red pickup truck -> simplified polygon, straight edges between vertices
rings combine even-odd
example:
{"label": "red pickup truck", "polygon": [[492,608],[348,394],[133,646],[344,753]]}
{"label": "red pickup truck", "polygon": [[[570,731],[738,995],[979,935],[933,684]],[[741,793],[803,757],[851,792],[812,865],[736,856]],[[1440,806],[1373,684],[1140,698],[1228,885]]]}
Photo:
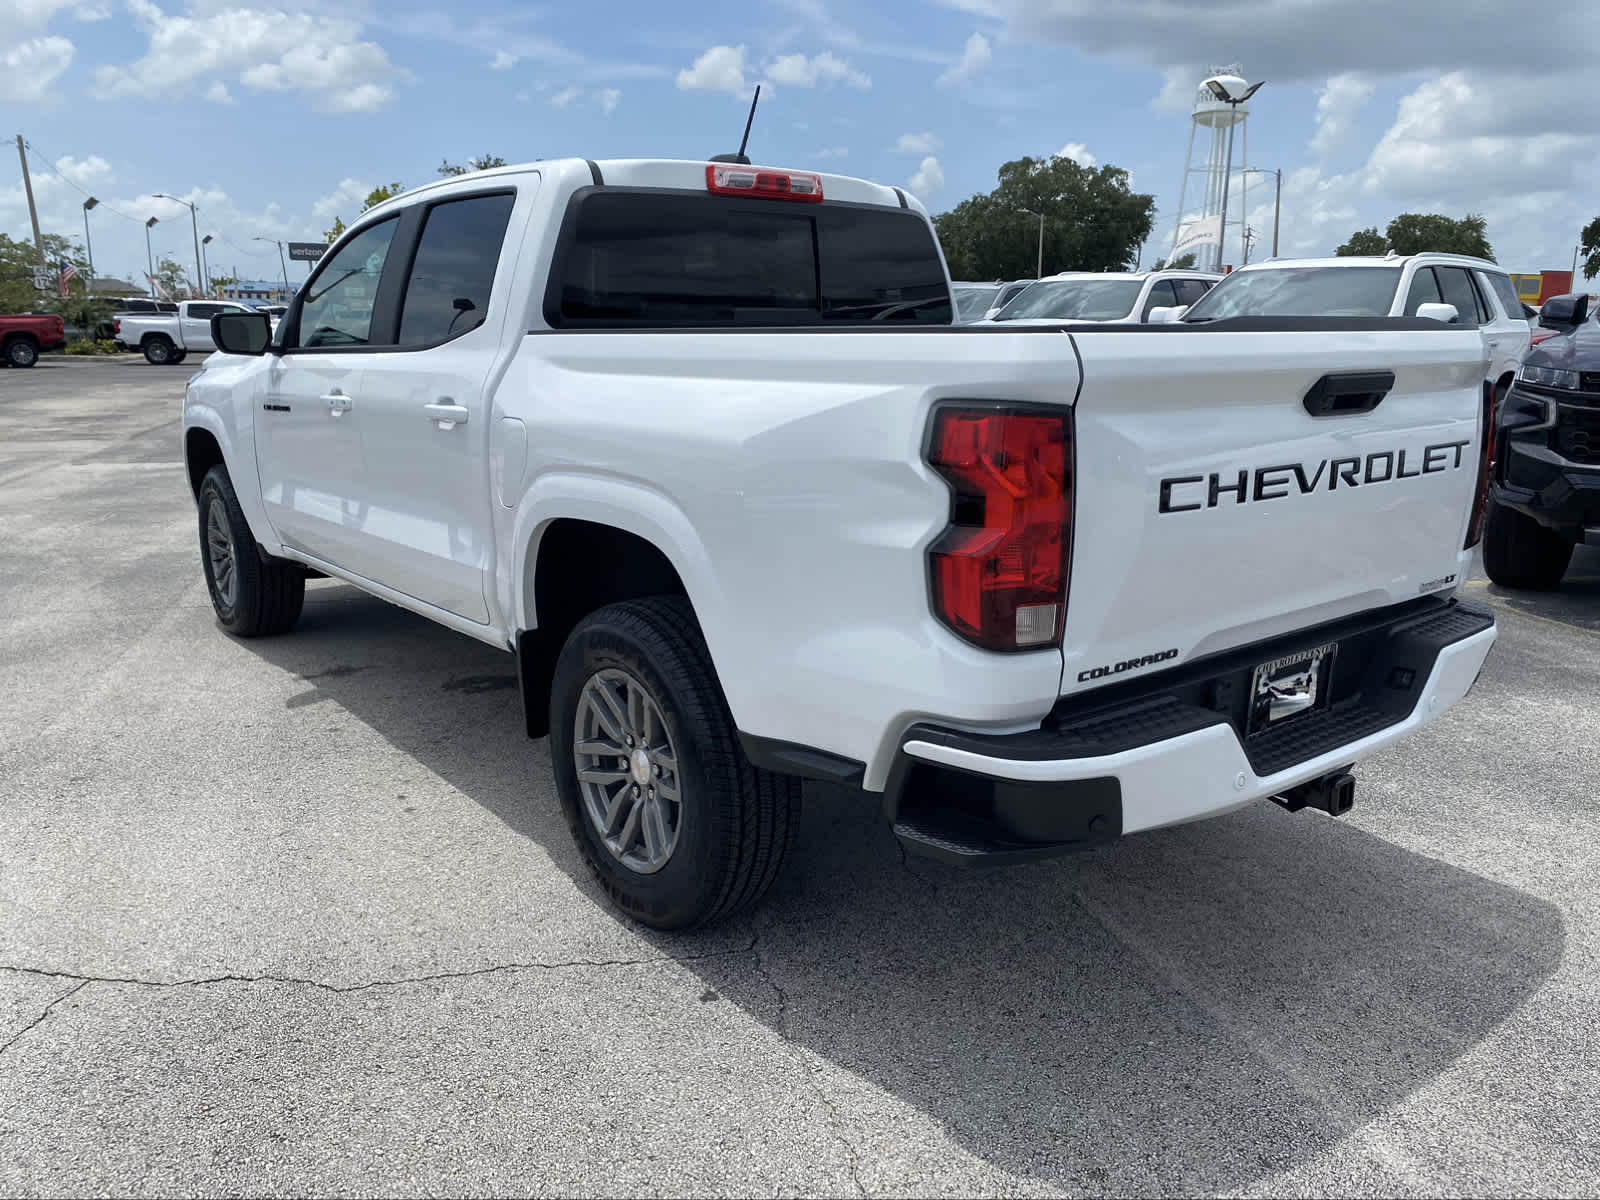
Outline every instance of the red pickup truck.
{"label": "red pickup truck", "polygon": [[60,316],[48,314],[26,314],[22,315],[0,315],[0,362],[16,367],[32,367],[36,363],[40,350],[55,348],[65,342],[64,322]]}

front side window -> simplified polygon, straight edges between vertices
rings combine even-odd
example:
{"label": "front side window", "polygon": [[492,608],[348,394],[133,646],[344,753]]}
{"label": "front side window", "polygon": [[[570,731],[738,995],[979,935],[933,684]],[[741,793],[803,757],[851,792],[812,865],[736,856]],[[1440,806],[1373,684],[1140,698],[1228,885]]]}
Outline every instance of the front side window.
{"label": "front side window", "polygon": [[219,312],[224,310],[224,306],[218,304],[202,303],[194,303],[189,306],[189,316],[194,319],[207,319]]}
{"label": "front side window", "polygon": [[1183,319],[1187,322],[1201,322],[1239,317],[1270,316],[1331,317],[1336,316],[1375,317],[1388,315],[1402,271],[1401,267],[1335,267],[1267,268],[1234,272],[1213,286]]}
{"label": "front side window", "polygon": [[485,319],[499,257],[516,196],[508,193],[445,202],[433,206],[427,214],[403,298],[399,345],[418,346],[440,343],[479,326]]}
{"label": "front side window", "polygon": [[1143,307],[1141,314],[1141,319],[1147,319],[1154,308],[1159,307],[1174,307],[1179,303],[1175,287],[1172,281],[1163,279],[1155,282]]}
{"label": "front side window", "polygon": [[1433,270],[1438,279],[1440,291],[1446,303],[1455,305],[1461,324],[1478,325],[1482,323],[1476,293],[1469,275],[1464,268],[1436,266]]}
{"label": "front side window", "polygon": [[371,341],[373,316],[381,273],[398,223],[397,215],[364,229],[323,262],[315,277],[306,285],[298,325],[298,345],[307,348],[333,348],[372,345]]}

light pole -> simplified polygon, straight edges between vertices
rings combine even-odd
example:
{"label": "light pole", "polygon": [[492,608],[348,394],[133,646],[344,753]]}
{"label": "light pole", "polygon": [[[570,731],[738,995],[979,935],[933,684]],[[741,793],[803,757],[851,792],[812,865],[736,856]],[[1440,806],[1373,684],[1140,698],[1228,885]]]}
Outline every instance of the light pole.
{"label": "light pole", "polygon": [[99,204],[97,198],[91,196],[83,202],[86,243],[86,250],[89,263],[89,278],[86,282],[86,295],[92,293],[93,283],[95,273],[92,255],[92,246],[88,216],[88,211]]}
{"label": "light pole", "polygon": [[150,229],[158,222],[158,218],[153,216],[145,222],[147,246],[147,279],[150,285],[150,293],[152,298],[156,298],[156,289],[154,276],[153,257],[150,240]]}
{"label": "light pole", "polygon": [[1276,181],[1274,216],[1274,230],[1272,254],[1273,258],[1277,258],[1279,251],[1279,229],[1281,210],[1281,191],[1282,173],[1281,169],[1268,170],[1260,168],[1246,168],[1244,173],[1274,174]]}
{"label": "light pole", "polygon": [[189,208],[191,215],[196,270],[200,277],[197,281],[197,286],[203,287],[203,270],[201,264],[201,257],[197,221],[197,206],[192,203],[167,194],[157,193],[156,197],[170,199]]}
{"label": "light pole", "polygon": [[1036,270],[1036,279],[1042,278],[1042,257],[1044,226],[1045,219],[1044,214],[1023,208],[1016,210],[1029,216],[1037,216],[1039,220],[1038,251]]}
{"label": "light pole", "polygon": [[268,242],[277,246],[280,256],[280,264],[282,271],[284,299],[288,301],[290,294],[287,276],[286,260],[284,256],[283,243],[278,240],[257,236],[252,240],[259,240]]}
{"label": "light pole", "polygon": [[201,241],[202,267],[202,275],[205,282],[205,287],[204,289],[209,296],[210,288],[209,283],[208,264],[206,254],[206,248],[213,239],[213,235],[207,234]]}
{"label": "light pole", "polygon": [[1226,214],[1228,202],[1234,134],[1238,119],[1237,114],[1238,106],[1248,101],[1266,81],[1260,81],[1252,85],[1238,98],[1233,97],[1217,78],[1208,79],[1206,86],[1218,100],[1230,105],[1231,109],[1228,137],[1219,229],[1218,256],[1217,267],[1221,269],[1225,255]]}

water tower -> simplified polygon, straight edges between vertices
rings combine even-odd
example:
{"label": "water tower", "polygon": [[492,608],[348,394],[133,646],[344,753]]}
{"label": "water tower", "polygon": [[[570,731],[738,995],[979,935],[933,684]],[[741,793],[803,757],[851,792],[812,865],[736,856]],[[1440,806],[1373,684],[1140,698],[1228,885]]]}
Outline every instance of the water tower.
{"label": "water tower", "polygon": [[[1214,67],[1197,89],[1173,238],[1174,256],[1187,217],[1196,220],[1224,218],[1220,244],[1208,243],[1195,248],[1198,267],[1221,270],[1231,229],[1241,250],[1247,207],[1248,154],[1247,123],[1249,112],[1246,101],[1261,84],[1248,85],[1243,77],[1241,64]],[[1193,213],[1186,207],[1191,178],[1199,175],[1200,205]],[[1196,160],[1196,142],[1203,129],[1202,159]],[[1233,139],[1237,132],[1241,145],[1237,160],[1233,158]],[[1229,187],[1230,163],[1235,182]],[[1236,254],[1232,261],[1237,263],[1242,256]]]}

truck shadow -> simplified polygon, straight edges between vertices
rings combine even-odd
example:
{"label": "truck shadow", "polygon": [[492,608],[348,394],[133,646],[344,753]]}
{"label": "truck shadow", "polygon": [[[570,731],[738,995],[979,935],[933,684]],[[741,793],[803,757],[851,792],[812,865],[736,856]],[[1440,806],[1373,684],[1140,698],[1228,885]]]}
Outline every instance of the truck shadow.
{"label": "truck shadow", "polygon": [[[764,906],[732,931],[742,951],[683,964],[705,983],[704,1002],[730,1002],[825,1064],[818,1085],[870,1112],[880,1092],[924,1115],[943,1134],[868,1151],[846,1123],[834,1131],[855,1153],[862,1176],[938,1179],[948,1170],[948,1138],[969,1154],[1012,1174],[1073,1191],[1189,1193],[1232,1190],[1329,1149],[1438,1077],[1512,1015],[1558,967],[1566,937],[1558,909],[1520,891],[1398,847],[1349,823],[1261,806],[1206,823],[1143,835],[1087,856],[994,873],[963,873],[905,857],[869,802],[838,789],[810,788],[796,855]],[[319,584],[296,637],[247,643],[250,650],[306,682],[291,706],[332,701],[544,849],[600,912],[611,915],[569,840],[548,780],[546,744],[524,738],[511,658],[342,586]],[[638,932],[664,954],[691,956],[704,941]]]}

